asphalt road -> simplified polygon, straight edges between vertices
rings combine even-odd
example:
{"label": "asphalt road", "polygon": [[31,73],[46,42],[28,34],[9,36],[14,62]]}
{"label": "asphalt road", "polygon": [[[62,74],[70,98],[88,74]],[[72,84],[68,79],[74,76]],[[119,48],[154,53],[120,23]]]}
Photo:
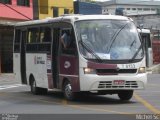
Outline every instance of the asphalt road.
{"label": "asphalt road", "polygon": [[[134,96],[133,97],[129,102],[124,102],[120,101],[117,95],[107,95],[99,96],[95,95],[83,96],[78,100],[73,102],[67,101],[66,101],[61,93],[56,93],[50,92],[46,95],[32,95],[30,92],[30,88],[27,86],[22,86],[18,84],[12,85],[7,85],[9,86],[5,87],[4,83],[3,86],[0,86],[0,113],[5,114],[74,114],[78,115],[82,114],[87,115],[93,115],[95,119],[100,115],[96,115],[98,114],[102,114],[104,115],[108,114],[117,115],[121,114],[126,116],[130,115],[147,114],[155,115],[158,114],[160,115],[160,74],[152,74],[148,75],[148,84],[146,90],[138,90],[134,92]],[[160,116],[159,115],[157,119],[159,119],[160,120]],[[135,118],[136,120],[136,116],[132,116]],[[153,120],[155,116],[152,116]],[[105,115],[104,118],[106,117]]]}

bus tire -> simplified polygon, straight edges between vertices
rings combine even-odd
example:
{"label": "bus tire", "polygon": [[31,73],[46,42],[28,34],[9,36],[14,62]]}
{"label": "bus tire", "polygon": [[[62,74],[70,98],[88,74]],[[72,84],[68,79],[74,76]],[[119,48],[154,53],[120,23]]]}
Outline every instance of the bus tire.
{"label": "bus tire", "polygon": [[30,86],[31,90],[31,94],[32,93],[36,95],[40,94],[39,93],[39,89],[36,85],[36,82],[33,77],[33,81],[32,79]]}
{"label": "bus tire", "polygon": [[42,95],[46,95],[48,93],[48,89],[46,88],[38,88]]}
{"label": "bus tire", "polygon": [[128,101],[132,98],[133,94],[133,90],[123,90],[125,91],[120,91],[118,94],[118,98],[119,96],[120,100],[124,101]]}
{"label": "bus tire", "polygon": [[71,101],[75,99],[75,94],[77,93],[72,92],[72,87],[70,82],[69,81],[65,81],[65,82],[63,86],[63,90],[64,96],[66,99]]}

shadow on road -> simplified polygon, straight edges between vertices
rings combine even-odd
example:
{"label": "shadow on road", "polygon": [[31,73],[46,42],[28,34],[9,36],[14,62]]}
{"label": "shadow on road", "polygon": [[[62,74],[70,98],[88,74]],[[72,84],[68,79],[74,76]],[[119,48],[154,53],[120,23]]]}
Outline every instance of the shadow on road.
{"label": "shadow on road", "polygon": [[20,92],[17,94],[16,92],[16,97],[18,94],[20,98],[21,97],[29,99],[29,98],[34,99],[44,100],[50,102],[52,105],[52,102],[56,102],[61,104],[63,100],[64,101],[68,102],[66,103],[69,105],[78,105],[76,104],[85,105],[109,105],[126,104],[133,104],[137,102],[133,101],[132,102],[132,98],[130,101],[122,101],[117,97],[119,96],[112,95],[114,96],[110,95],[97,95],[87,94],[83,94],[79,95],[77,99],[73,101],[66,101],[65,99],[63,95],[63,93],[57,92],[49,92],[46,94],[34,95],[29,91],[23,91],[25,92]]}

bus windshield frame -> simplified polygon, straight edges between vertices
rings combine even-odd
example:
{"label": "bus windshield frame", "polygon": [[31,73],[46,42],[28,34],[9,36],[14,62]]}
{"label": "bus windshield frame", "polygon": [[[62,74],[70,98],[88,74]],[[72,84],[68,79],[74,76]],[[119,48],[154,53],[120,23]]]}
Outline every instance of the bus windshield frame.
{"label": "bus windshield frame", "polygon": [[135,27],[134,23],[128,20],[115,20],[106,19],[102,20],[86,20],[76,21],[75,24],[75,29],[77,36],[78,44],[80,53],[85,59],[94,61],[109,62],[127,62],[136,62],[141,61],[144,57],[144,52],[143,47],[141,41],[141,39],[136,27]]}

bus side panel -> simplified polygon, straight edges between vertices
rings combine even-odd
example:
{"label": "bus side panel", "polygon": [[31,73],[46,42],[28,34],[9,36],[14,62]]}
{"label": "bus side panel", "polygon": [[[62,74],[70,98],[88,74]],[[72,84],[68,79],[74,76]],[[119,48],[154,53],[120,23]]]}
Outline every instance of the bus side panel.
{"label": "bus side panel", "polygon": [[20,64],[20,53],[13,53],[13,66],[14,64],[13,69],[15,75],[15,79],[20,83],[22,83],[21,78]]}
{"label": "bus side panel", "polygon": [[30,75],[33,75],[36,82],[37,87],[46,88],[48,88],[48,84],[47,69],[47,64],[46,66],[47,60],[47,55],[45,54],[41,54],[27,53],[26,56],[26,65],[27,79],[29,84],[29,79]]}

